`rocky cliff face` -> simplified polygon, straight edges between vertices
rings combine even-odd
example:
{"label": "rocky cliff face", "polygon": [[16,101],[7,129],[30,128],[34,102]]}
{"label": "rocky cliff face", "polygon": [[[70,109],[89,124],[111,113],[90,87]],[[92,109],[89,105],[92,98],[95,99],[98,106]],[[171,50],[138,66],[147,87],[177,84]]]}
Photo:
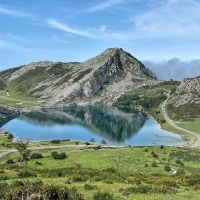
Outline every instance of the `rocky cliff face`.
{"label": "rocky cliff face", "polygon": [[27,65],[5,71],[0,73],[0,76],[8,79],[9,85],[20,92],[26,93],[29,95],[35,96],[46,101],[48,106],[59,106],[66,105],[70,103],[85,104],[95,104],[99,103],[104,104],[111,104],[122,95],[128,92],[137,90],[147,85],[153,85],[158,84],[155,74],[148,69],[138,60],[128,53],[118,48],[109,48],[101,54],[93,58],[81,63],[74,62],[72,63],[63,63],[59,62],[55,63],[47,61],[31,63]]}
{"label": "rocky cliff face", "polygon": [[173,104],[173,106],[177,107],[190,103],[190,104],[193,103],[199,105],[200,105],[200,77],[195,77],[197,78],[187,78],[183,79],[183,80],[180,85],[173,94],[168,102],[169,104]]}

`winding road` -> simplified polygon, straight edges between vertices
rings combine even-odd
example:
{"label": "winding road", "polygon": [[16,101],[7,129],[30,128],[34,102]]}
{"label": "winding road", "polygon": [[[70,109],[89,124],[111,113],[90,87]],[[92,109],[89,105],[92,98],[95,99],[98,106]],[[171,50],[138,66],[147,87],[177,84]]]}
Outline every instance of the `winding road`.
{"label": "winding road", "polygon": [[197,139],[198,140],[194,143],[194,147],[199,147],[200,145],[200,135],[196,133],[185,129],[180,127],[173,123],[173,121],[168,117],[165,107],[167,103],[168,99],[169,101],[170,96],[170,92],[168,89],[168,95],[167,93],[168,98],[163,102],[162,107],[162,113],[165,119],[170,125],[171,126],[177,129],[182,130],[196,137]]}

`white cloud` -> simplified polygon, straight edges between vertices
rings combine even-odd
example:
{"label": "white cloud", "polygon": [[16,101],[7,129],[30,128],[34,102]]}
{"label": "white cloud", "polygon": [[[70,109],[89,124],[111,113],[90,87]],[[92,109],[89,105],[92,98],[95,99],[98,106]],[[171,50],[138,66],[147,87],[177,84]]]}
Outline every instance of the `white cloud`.
{"label": "white cloud", "polygon": [[127,0],[107,0],[103,2],[102,2],[99,4],[92,7],[87,10],[91,12],[92,12],[100,10],[103,10],[114,5],[125,3]]}
{"label": "white cloud", "polygon": [[200,76],[200,60],[183,61],[177,58],[172,58],[174,59],[167,60],[161,62],[143,61],[143,64],[155,73],[159,79],[166,80],[172,79],[181,81],[182,80],[185,78],[191,78],[195,77]]}
{"label": "white cloud", "polygon": [[100,25],[100,30],[101,32],[105,32],[107,28],[107,26],[106,25],[102,25],[101,27]]}
{"label": "white cloud", "polygon": [[98,27],[90,28],[85,29],[87,30],[76,29],[78,28],[71,28],[70,26],[61,23],[56,20],[49,19],[47,22],[53,28],[69,33],[86,37],[99,39],[102,40],[112,40],[125,41],[129,40],[131,35],[128,33],[122,33],[119,31],[115,31],[117,32],[108,29],[107,26],[103,25],[102,25]]}
{"label": "white cloud", "polygon": [[164,3],[158,7],[152,8],[142,13],[138,13],[130,18],[130,21],[133,22],[134,27],[133,30],[133,35],[137,38],[153,38],[186,37],[199,36],[200,25],[199,20],[200,22],[200,17],[199,13],[200,7],[200,3],[195,0],[167,0],[169,1],[164,1]]}
{"label": "white cloud", "polygon": [[78,29],[72,28],[57,21],[52,19],[48,19],[50,20],[47,20],[47,23],[52,26],[52,27],[57,29],[60,30],[70,33],[82,36],[89,37],[94,37],[94,36],[90,34],[86,31]]}
{"label": "white cloud", "polygon": [[37,19],[33,16],[29,14],[22,12],[14,10],[8,9],[5,8],[0,5],[0,14],[13,16],[14,17],[29,18],[33,19],[31,20],[35,20]]}

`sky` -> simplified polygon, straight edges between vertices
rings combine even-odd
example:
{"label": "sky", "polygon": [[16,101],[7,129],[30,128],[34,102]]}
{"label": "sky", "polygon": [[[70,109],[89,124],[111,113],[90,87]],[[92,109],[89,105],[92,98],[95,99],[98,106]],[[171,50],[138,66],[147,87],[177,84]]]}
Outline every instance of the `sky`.
{"label": "sky", "polygon": [[31,62],[42,61],[47,60],[52,61],[71,62],[75,61],[82,62],[99,54],[108,48],[118,47],[130,53],[139,60],[143,62],[145,66],[154,71],[159,79],[171,79],[180,80],[186,77],[191,77],[200,76],[200,58],[199,54],[200,46],[200,0],[89,0],[42,0],[19,0],[15,1],[11,0],[0,0],[0,70],[27,64]]}

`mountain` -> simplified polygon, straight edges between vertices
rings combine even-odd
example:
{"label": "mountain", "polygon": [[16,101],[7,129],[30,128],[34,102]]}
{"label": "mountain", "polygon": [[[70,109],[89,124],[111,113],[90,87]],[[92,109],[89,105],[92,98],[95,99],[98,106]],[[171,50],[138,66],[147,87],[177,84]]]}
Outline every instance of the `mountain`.
{"label": "mountain", "polygon": [[72,103],[82,104],[86,103],[97,104],[111,104],[122,95],[128,92],[137,90],[145,86],[150,86],[158,84],[160,81],[156,79],[156,75],[147,68],[139,61],[130,54],[119,48],[109,48],[99,55],[84,62],[72,62],[66,63],[45,61],[35,62],[15,68],[6,70],[0,73],[0,77],[8,80],[10,87],[18,92],[36,97],[47,102],[47,106],[60,106]]}
{"label": "mountain", "polygon": [[[183,119],[186,120],[190,120],[193,118],[200,117],[200,75],[199,77],[191,78],[185,78],[177,88],[168,101],[168,109],[171,114],[172,119],[177,120]],[[173,111],[173,116],[172,114]]]}

